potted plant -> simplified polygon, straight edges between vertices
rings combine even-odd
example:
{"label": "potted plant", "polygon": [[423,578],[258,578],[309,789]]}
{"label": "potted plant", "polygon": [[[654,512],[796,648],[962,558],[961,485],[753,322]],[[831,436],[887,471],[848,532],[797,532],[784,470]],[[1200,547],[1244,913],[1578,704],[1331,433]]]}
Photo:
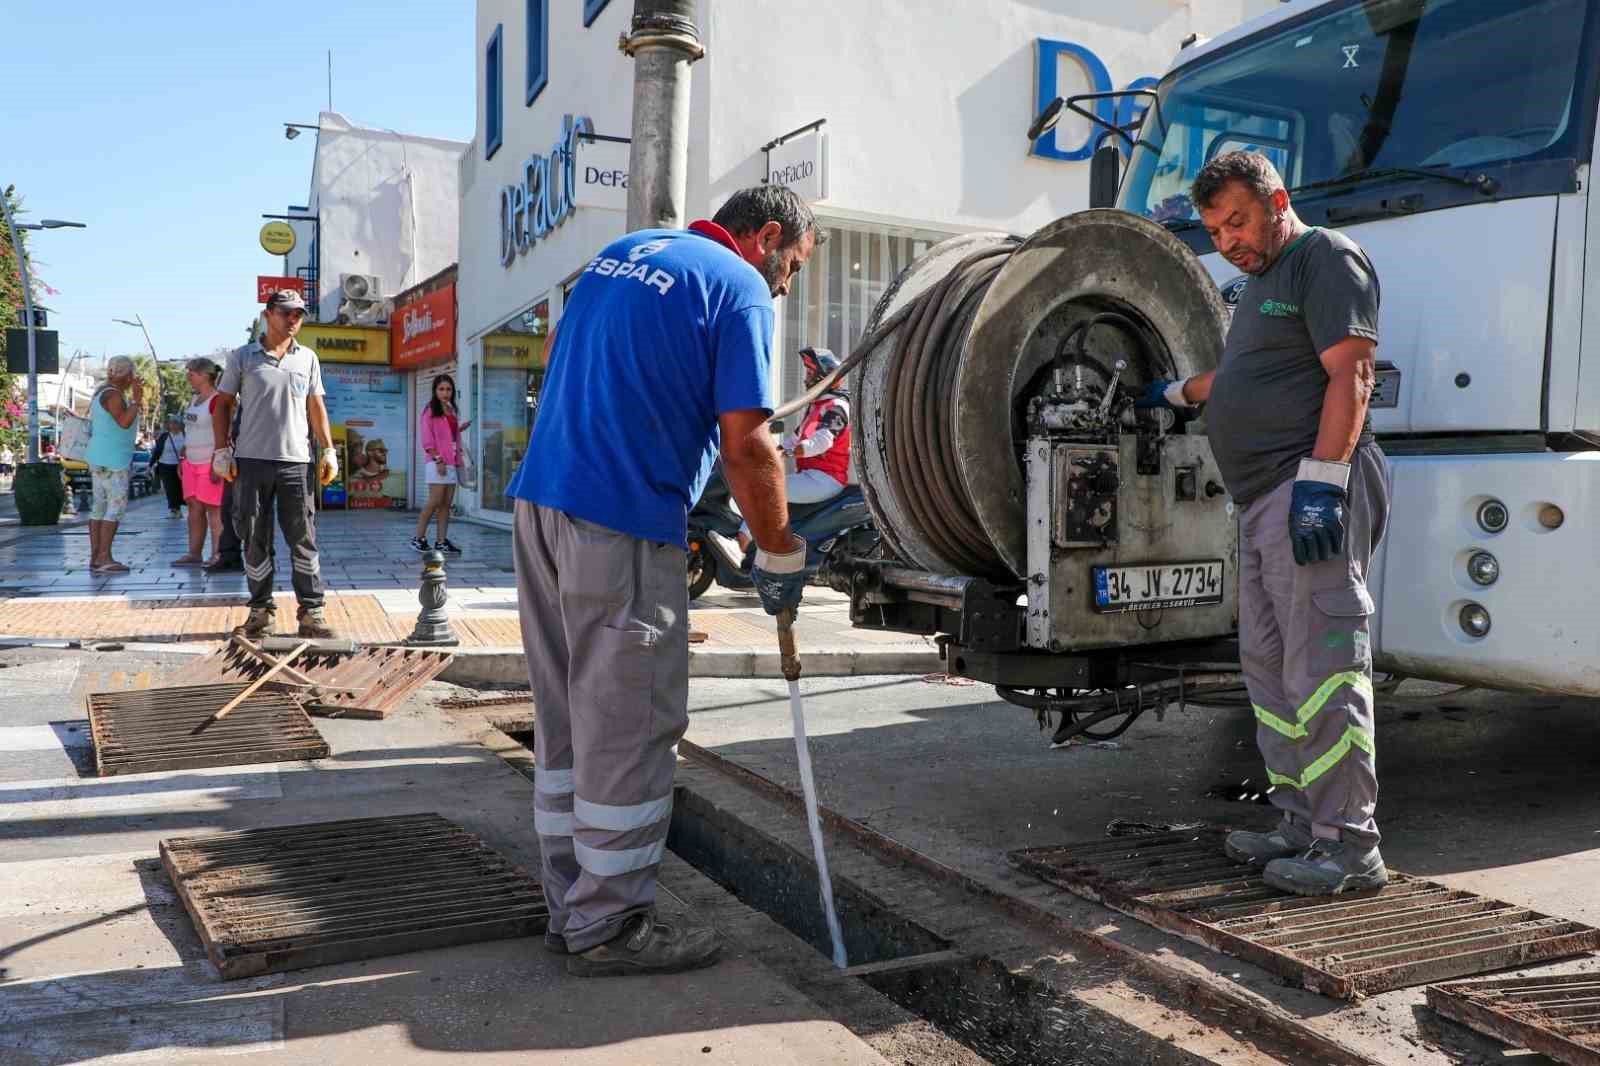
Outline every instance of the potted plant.
{"label": "potted plant", "polygon": [[20,463],[17,468],[14,483],[14,496],[21,524],[25,526],[57,524],[66,498],[60,464],[48,462]]}

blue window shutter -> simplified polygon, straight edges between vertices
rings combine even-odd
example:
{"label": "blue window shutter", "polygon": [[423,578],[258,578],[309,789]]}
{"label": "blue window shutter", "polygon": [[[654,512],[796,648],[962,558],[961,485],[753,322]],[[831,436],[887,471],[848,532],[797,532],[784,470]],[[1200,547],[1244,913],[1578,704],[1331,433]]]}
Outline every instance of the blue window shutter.
{"label": "blue window shutter", "polygon": [[485,69],[485,159],[491,158],[501,145],[503,136],[503,71],[502,26],[498,24],[487,45]]}
{"label": "blue window shutter", "polygon": [[530,106],[548,82],[549,66],[548,0],[527,0],[526,7],[527,31],[527,66],[525,104]]}
{"label": "blue window shutter", "polygon": [[583,15],[583,26],[589,27],[607,5],[610,0],[584,0]]}

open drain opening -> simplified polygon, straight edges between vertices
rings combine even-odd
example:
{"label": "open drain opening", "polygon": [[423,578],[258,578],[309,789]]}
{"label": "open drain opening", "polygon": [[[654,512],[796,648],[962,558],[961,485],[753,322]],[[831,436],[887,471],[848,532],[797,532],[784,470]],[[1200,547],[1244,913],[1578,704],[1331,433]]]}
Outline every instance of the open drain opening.
{"label": "open drain opening", "polygon": [[[820,886],[813,860],[743,823],[696,794],[680,787],[676,793],[667,847],[751,907],[769,915],[824,956],[831,956],[831,942],[820,902]],[[834,877],[835,900],[850,965],[856,966],[944,950],[950,946],[949,941],[894,913],[857,886]]]}
{"label": "open drain opening", "polygon": [[[945,1035],[999,1066],[1057,1066],[1062,1063],[1194,1065],[1202,1060],[1061,992],[1044,980],[1011,971],[999,961],[985,956],[951,957],[951,942],[894,911],[852,882],[836,875],[832,881],[852,975],[905,1009],[927,1021]],[[816,869],[811,857],[757,830],[687,788],[677,788],[667,847],[749,906],[762,911],[827,958],[832,947],[821,909]],[[920,965],[917,957],[943,951]]]}

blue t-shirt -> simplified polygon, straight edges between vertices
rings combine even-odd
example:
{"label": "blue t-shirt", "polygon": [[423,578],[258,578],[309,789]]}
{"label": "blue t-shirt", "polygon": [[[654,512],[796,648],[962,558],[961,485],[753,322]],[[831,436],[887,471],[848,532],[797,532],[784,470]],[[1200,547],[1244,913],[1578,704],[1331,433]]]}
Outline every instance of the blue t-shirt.
{"label": "blue t-shirt", "polygon": [[717,417],[728,410],[773,409],[769,375],[774,328],[773,299],[760,272],[718,241],[687,230],[643,230],[625,235],[590,262],[571,294],[559,322],[529,445],[507,494],[643,539],[687,547],[687,515],[708,479],[720,442]]}

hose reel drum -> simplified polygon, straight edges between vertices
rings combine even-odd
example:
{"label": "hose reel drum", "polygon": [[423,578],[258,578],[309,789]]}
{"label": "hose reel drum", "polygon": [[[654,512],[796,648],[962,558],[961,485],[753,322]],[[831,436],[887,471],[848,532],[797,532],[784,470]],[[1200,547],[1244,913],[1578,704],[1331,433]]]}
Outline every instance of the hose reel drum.
{"label": "hose reel drum", "polygon": [[[1225,635],[1236,626],[1237,535],[1231,508],[1205,438],[1195,423],[1173,425],[1170,412],[1134,412],[1131,401],[1151,379],[1184,377],[1216,366],[1224,336],[1224,307],[1215,285],[1190,251],[1161,226],[1125,212],[1092,209],[1050,223],[1024,240],[998,233],[966,234],[937,244],[904,271],[876,307],[868,332],[901,318],[852,373],[858,427],[852,441],[863,490],[886,544],[906,563],[934,574],[968,575],[1026,587],[1028,646],[1060,651]],[[1175,583],[1193,582],[1202,562],[1201,585],[1221,573],[1221,588],[1191,604],[1170,595],[1106,604],[1104,586],[1131,578],[1164,583],[1171,575],[1150,568],[1179,568]]]}

